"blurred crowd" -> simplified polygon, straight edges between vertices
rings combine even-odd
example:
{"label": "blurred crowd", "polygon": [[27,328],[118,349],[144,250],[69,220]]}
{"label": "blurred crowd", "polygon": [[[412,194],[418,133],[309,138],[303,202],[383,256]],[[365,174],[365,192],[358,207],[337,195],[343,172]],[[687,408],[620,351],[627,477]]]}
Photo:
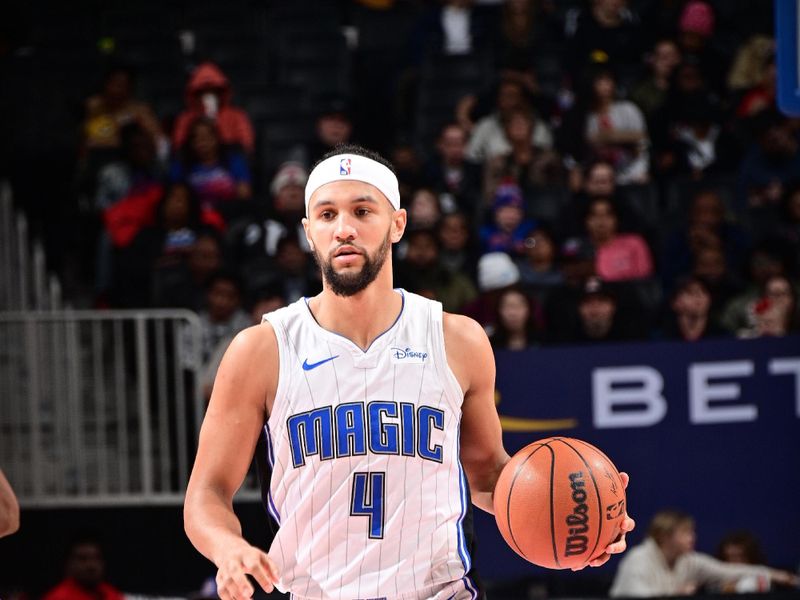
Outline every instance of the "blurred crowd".
{"label": "blurred crowd", "polygon": [[[198,50],[194,31],[176,28],[167,33],[179,39],[182,93],[138,93],[149,72],[114,49],[115,38],[103,38],[104,74],[101,85],[83,103],[70,190],[76,195],[78,240],[65,247],[81,265],[63,274],[88,289],[83,302],[97,308],[180,307],[198,311],[204,324],[203,357],[213,366],[222,343],[265,312],[321,290],[319,274],[300,226],[304,185],[314,161],[341,142],[365,143],[384,153],[395,165],[409,219],[407,234],[394,250],[395,285],[440,300],[446,310],[468,314],[484,325],[497,349],[521,349],[539,345],[657,339],[694,340],[717,337],[782,336],[799,330],[797,280],[800,255],[800,121],[784,116],[776,107],[776,73],[771,4],[694,0],[533,0],[429,2],[360,0],[320,3],[309,0],[290,9],[282,3],[234,3],[227,10],[264,15],[268,37],[270,16],[317,7],[331,25],[308,46],[294,31],[293,44],[278,50],[279,75],[264,88],[251,83],[253,53],[214,60],[213,42]],[[307,52],[329,33],[339,61]],[[311,74],[307,88],[281,86],[296,73]],[[25,47],[18,40],[3,60],[13,61]],[[295,109],[313,96],[302,123]],[[246,38],[226,42],[230,48],[251,42]]]}

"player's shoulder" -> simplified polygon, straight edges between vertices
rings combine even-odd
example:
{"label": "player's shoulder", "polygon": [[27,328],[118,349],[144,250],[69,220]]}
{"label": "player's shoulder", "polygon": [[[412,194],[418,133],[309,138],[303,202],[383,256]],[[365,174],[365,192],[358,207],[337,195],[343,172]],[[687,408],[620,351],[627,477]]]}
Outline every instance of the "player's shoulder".
{"label": "player's shoulder", "polygon": [[455,313],[443,312],[443,324],[445,335],[449,335],[467,342],[472,340],[477,342],[487,338],[485,331],[481,325],[475,320],[465,315]]}
{"label": "player's shoulder", "polygon": [[270,322],[265,320],[264,322],[246,328],[237,333],[229,345],[228,352],[236,355],[247,356],[258,356],[263,357],[268,356],[272,353],[277,353],[277,340],[274,328]]}
{"label": "player's shoulder", "polygon": [[443,331],[446,349],[449,357],[455,353],[459,355],[467,355],[491,348],[485,331],[479,323],[470,317],[460,314],[443,312]]}

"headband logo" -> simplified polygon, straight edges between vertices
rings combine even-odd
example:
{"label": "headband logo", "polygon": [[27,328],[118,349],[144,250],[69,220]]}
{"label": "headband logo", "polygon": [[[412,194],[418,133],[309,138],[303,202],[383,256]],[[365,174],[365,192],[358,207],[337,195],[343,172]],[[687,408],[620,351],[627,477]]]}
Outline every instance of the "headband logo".
{"label": "headband logo", "polygon": [[351,175],[351,158],[344,158],[340,160],[340,175]]}

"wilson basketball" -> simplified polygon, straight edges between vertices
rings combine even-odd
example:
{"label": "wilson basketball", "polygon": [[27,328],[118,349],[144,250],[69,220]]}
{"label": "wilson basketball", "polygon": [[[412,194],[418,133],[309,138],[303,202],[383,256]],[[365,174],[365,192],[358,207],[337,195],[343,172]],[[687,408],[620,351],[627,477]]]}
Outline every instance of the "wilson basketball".
{"label": "wilson basketball", "polygon": [[574,438],[552,437],[532,443],[515,454],[504,468],[497,482],[494,495],[495,518],[505,540],[513,550],[530,562],[547,568],[558,569],[581,567],[600,554],[619,535],[621,522],[625,513],[625,491],[617,469],[605,454],[591,444]]}

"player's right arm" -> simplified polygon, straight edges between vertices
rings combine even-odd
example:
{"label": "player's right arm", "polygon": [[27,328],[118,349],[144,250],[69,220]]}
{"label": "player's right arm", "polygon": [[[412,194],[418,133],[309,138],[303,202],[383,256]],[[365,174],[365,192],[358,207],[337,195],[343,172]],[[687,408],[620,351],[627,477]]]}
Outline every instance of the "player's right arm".
{"label": "player's right arm", "polygon": [[243,330],[232,341],[221,362],[200,434],[197,455],[187,489],[184,508],[184,526],[189,539],[197,549],[217,566],[218,593],[223,600],[252,597],[253,589],[246,576],[250,573],[266,592],[271,591],[278,576],[276,567],[264,552],[248,543],[243,537],[240,523],[233,510],[233,496],[241,485],[250,466],[256,444],[277,386],[279,360],[276,336],[271,324],[266,323]]}
{"label": "player's right arm", "polygon": [[19,528],[20,520],[20,511],[18,502],[14,491],[0,469],[0,537],[16,532]]}

